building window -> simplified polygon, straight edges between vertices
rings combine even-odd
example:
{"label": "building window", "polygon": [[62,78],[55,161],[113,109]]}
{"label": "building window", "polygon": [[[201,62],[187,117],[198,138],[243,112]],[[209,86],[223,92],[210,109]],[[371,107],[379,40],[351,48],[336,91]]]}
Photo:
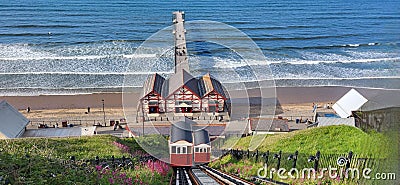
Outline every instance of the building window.
{"label": "building window", "polygon": [[149,106],[158,106],[158,101],[156,101],[150,100],[149,102]]}
{"label": "building window", "polygon": [[149,106],[149,112],[150,114],[154,113],[158,113],[159,112],[158,109],[160,107],[156,106]]}
{"label": "building window", "polygon": [[171,149],[171,153],[174,154],[187,154],[192,153],[191,148],[190,146],[172,146]]}
{"label": "building window", "polygon": [[175,113],[191,113],[192,111],[192,107],[176,107],[175,109]]}
{"label": "building window", "polygon": [[177,147],[176,146],[172,146],[171,149],[171,153],[174,154],[176,153],[176,149]]}
{"label": "building window", "polygon": [[209,99],[208,104],[218,104],[218,101],[216,100],[210,100]]}
{"label": "building window", "polygon": [[183,100],[178,101],[180,100],[176,101],[175,105],[178,106],[183,106],[183,105],[187,106],[191,106],[192,105],[192,101],[185,100],[181,101]]}
{"label": "building window", "polygon": [[209,153],[210,151],[209,147],[196,147],[195,150],[196,153]]}
{"label": "building window", "polygon": [[208,107],[209,112],[218,112],[218,109],[216,105],[209,105],[209,109]]}

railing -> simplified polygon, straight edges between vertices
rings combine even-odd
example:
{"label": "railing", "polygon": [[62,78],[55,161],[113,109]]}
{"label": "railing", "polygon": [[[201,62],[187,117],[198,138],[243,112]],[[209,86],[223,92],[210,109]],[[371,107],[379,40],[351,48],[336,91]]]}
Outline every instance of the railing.
{"label": "railing", "polygon": [[103,119],[46,119],[48,120],[42,119],[44,120],[38,119],[31,119],[28,125],[28,126],[41,128],[62,127],[71,126],[69,125],[76,126],[112,126],[116,123],[123,124],[128,124],[124,121],[125,119],[116,118],[114,119],[108,119],[105,124]]}
{"label": "railing", "polygon": [[[146,117],[141,116],[143,117],[138,117],[137,122],[142,122],[144,118],[144,120],[145,122],[150,121],[176,121],[181,119],[183,117],[181,116],[161,116],[155,117],[157,116],[152,117],[144,116]],[[229,121],[225,119],[228,117],[229,120],[229,117],[225,115],[210,115],[203,116],[191,115],[186,117],[192,120],[200,120],[198,121],[207,120],[217,120],[222,122],[223,121]],[[222,120],[221,117],[221,116],[222,116]]]}
{"label": "railing", "polygon": [[275,118],[282,119],[286,119],[290,121],[296,121],[297,118],[299,121],[304,123],[304,121],[314,121],[314,116],[309,116],[293,115],[290,115],[286,116],[275,116]]}
{"label": "railing", "polygon": [[[227,155],[231,155],[238,160],[249,160],[255,162],[255,163],[260,162],[264,163],[268,168],[268,170],[282,168],[288,170],[295,168],[299,170],[304,169],[314,169],[317,174],[318,175],[326,169],[330,169],[334,168],[339,170],[343,169],[345,171],[348,169],[352,170],[356,169],[362,172],[365,169],[369,168],[374,172],[385,171],[385,168],[392,163],[394,162],[387,159],[383,159],[363,156],[355,154],[352,152],[340,154],[324,154],[318,151],[313,155],[301,153],[295,151],[292,153],[284,153],[280,151],[269,152],[271,151],[262,152],[257,150],[253,151],[245,150],[237,150],[233,149],[229,150],[217,150],[213,152],[214,156],[216,154],[224,156]],[[365,183],[366,178],[353,179],[361,184]],[[340,178],[344,178],[342,175]]]}

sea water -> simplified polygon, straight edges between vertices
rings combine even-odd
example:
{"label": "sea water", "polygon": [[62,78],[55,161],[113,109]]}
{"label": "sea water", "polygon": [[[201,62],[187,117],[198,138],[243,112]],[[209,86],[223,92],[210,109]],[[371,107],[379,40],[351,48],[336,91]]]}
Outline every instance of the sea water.
{"label": "sea water", "polygon": [[[40,0],[36,1],[24,0],[0,0],[0,95],[68,94],[102,92],[119,92],[123,86],[141,87],[147,75],[157,72],[167,76],[173,72],[173,55],[167,55],[163,61],[154,63],[159,56],[150,54],[136,54],[136,50],[145,40],[158,31],[171,25],[172,12],[178,10],[186,11],[186,22],[198,20],[218,21],[236,28],[248,35],[258,46],[265,56],[265,61],[255,62],[254,68],[265,67],[270,69],[276,86],[349,86],[394,89],[400,89],[400,0],[379,1],[371,0],[337,1],[315,0],[292,1],[280,0],[268,0],[198,1],[192,0],[170,1],[155,1],[151,0],[137,1],[119,0],[115,1],[95,0]],[[189,60],[192,73],[200,75],[209,71],[224,84],[236,84],[238,80],[251,82],[260,79],[232,78],[227,70],[239,71],[239,75],[246,76],[246,63],[235,57],[230,51],[218,45],[201,42],[188,43]],[[124,84],[126,75],[133,79]],[[155,46],[147,49],[156,51],[160,49]],[[196,31],[188,29],[188,37]],[[151,70],[145,66],[153,62]],[[135,66],[126,71],[128,65]],[[169,42],[174,40],[171,33]]]}

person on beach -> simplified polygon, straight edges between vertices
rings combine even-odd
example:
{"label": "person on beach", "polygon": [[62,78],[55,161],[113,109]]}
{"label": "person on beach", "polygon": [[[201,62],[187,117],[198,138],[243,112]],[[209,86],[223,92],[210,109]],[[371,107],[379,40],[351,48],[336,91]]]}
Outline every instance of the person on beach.
{"label": "person on beach", "polygon": [[114,132],[117,128],[118,124],[116,122],[114,125]]}
{"label": "person on beach", "polygon": [[28,105],[27,112],[28,113],[30,113],[31,109]]}
{"label": "person on beach", "polygon": [[317,108],[318,104],[313,103],[313,111],[311,112],[315,112]]}

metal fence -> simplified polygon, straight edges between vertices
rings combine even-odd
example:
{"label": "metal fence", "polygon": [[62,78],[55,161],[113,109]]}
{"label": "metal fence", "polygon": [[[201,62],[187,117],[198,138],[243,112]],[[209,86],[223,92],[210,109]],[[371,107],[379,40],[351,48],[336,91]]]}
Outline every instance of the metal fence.
{"label": "metal fence", "polygon": [[[318,151],[313,155],[296,152],[291,153],[275,152],[266,151],[268,152],[241,150],[236,150],[232,149],[230,150],[225,150],[213,151],[213,155],[231,155],[238,160],[250,160],[257,163],[261,162],[266,165],[268,170],[274,169],[277,170],[281,168],[285,169],[287,172],[294,168],[301,172],[302,169],[314,169],[317,176],[324,172],[328,173],[328,169],[337,169],[338,174],[342,169],[343,175],[337,178],[344,179],[346,170],[353,173],[354,172],[350,170],[359,169],[359,175],[357,179],[355,174],[348,174],[349,180],[353,181],[360,184],[374,184],[374,182],[362,177],[363,170],[368,168],[372,170],[370,175],[380,172],[388,172],[388,165],[393,164],[397,164],[396,161],[391,163],[388,159],[370,158],[365,158],[352,152],[340,154],[324,154]],[[354,178],[351,176],[355,175]]]}
{"label": "metal fence", "polygon": [[125,119],[116,118],[114,119],[110,119],[106,120],[106,123],[104,123],[104,119],[72,119],[58,120],[52,119],[54,120],[48,120],[34,119],[30,120],[29,125],[30,127],[47,128],[57,127],[78,126],[111,126],[115,124],[116,123],[122,124],[126,124],[126,123]]}

